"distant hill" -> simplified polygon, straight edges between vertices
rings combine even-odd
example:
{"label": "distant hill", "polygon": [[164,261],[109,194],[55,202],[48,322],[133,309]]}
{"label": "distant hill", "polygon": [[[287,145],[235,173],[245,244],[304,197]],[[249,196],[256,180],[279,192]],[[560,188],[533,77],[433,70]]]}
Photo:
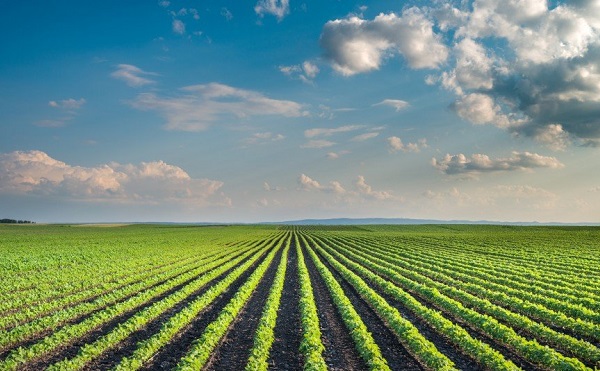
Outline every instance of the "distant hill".
{"label": "distant hill", "polygon": [[598,226],[600,223],[564,223],[552,222],[548,223],[532,222],[512,222],[492,221],[446,220],[424,219],[394,218],[333,218],[329,219],[308,219],[274,222],[265,222],[259,224],[274,224],[297,225],[371,225],[376,224],[399,225],[441,224],[477,224],[500,225],[519,225],[528,226],[551,225],[561,226],[576,225],[587,225]]}

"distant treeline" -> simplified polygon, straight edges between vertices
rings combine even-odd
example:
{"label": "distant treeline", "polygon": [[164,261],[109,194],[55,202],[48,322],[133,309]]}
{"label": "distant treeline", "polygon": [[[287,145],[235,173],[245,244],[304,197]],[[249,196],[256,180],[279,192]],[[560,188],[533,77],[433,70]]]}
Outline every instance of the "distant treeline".
{"label": "distant treeline", "polygon": [[0,224],[35,224],[35,222],[30,221],[26,220],[22,220],[8,219],[4,218],[6,219],[0,219]]}

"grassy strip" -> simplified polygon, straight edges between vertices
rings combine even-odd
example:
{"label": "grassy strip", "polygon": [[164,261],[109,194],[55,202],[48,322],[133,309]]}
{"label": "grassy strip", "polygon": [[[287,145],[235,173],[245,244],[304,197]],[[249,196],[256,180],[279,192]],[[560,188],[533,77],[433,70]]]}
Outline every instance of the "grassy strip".
{"label": "grassy strip", "polygon": [[227,331],[258,285],[280,247],[272,250],[266,258],[256,269],[251,275],[221,312],[217,318],[207,326],[201,337],[193,342],[191,348],[188,352],[179,362],[176,369],[179,370],[198,370],[203,368]]}
{"label": "grassy strip", "polygon": [[[254,343],[250,353],[249,359],[245,369],[249,371],[254,370],[259,370],[266,371],[268,368],[268,361],[269,355],[274,339],[274,329],[276,324],[278,311],[284,285],[291,235],[287,241],[268,297],[256,332],[254,338]],[[285,319],[279,318],[280,321]]]}
{"label": "grassy strip", "polygon": [[411,280],[393,271],[393,269],[383,267],[372,262],[373,258],[361,258],[361,263],[379,273],[384,275],[405,289],[418,294],[426,300],[437,305],[445,310],[486,333],[494,339],[509,346],[523,357],[540,366],[563,370],[589,370],[579,359],[566,357],[555,350],[541,345],[536,340],[529,340],[519,335],[511,328],[500,323],[494,318],[465,307],[458,301],[448,297],[439,292],[436,288],[427,286]]}
{"label": "grassy strip", "polygon": [[[202,267],[202,271],[196,271],[170,280],[158,286],[140,293],[123,302],[118,303],[101,311],[96,313],[82,322],[72,325],[67,325],[45,338],[29,347],[21,347],[10,352],[6,359],[0,362],[0,369],[7,370],[14,369],[31,361],[50,353],[61,346],[68,344],[119,315],[135,308],[147,302],[153,298],[186,281],[205,272],[216,268],[215,272],[222,266],[228,262],[228,258],[224,258],[207,264]],[[234,260],[237,262],[241,260],[258,248],[257,248]],[[204,276],[200,276],[195,282],[202,281]],[[191,288],[194,283],[190,283],[185,288]]]}
{"label": "grassy strip", "polygon": [[296,233],[294,233],[297,254],[300,289],[300,309],[303,335],[300,347],[300,351],[304,357],[304,370],[311,371],[324,371],[328,369],[322,354],[325,348],[321,340],[321,331],[320,331],[318,314],[308,270],[305,263],[303,253]]}
{"label": "grassy strip", "polygon": [[333,300],[342,318],[354,341],[356,348],[360,355],[371,370],[390,370],[388,365],[373,337],[345,294],[341,286],[335,279],[332,274],[320,260],[313,250],[307,246],[307,249],[312,260],[329,290]]}
{"label": "grassy strip", "polygon": [[387,301],[370,288],[367,283],[354,273],[334,259],[326,252],[309,236],[316,248],[325,258],[357,291],[360,295],[388,325],[411,354],[419,360],[424,365],[429,368],[439,370],[455,370],[454,363],[437,349],[434,344],[425,338],[411,322],[402,317],[398,310],[387,303]]}

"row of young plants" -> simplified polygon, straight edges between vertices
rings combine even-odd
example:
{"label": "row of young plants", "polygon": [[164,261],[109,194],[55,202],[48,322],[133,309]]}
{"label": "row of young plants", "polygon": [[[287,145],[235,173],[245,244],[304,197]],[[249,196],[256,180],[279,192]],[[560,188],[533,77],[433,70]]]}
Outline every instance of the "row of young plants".
{"label": "row of young plants", "polygon": [[[156,283],[195,268],[199,266],[200,261],[219,259],[234,250],[220,251],[215,254],[188,260],[179,264],[173,264],[156,271],[144,272],[138,275],[132,275],[132,279],[126,279],[113,285],[95,289],[92,293],[83,291],[74,295],[66,296],[54,301],[51,300],[34,306],[25,306],[19,311],[0,317],[0,329],[6,331],[30,321],[51,315],[56,312],[60,311],[60,318],[65,319],[83,315],[100,307],[112,304],[125,296],[130,295]],[[55,319],[48,323],[60,323]],[[111,301],[104,300],[106,296],[110,297]],[[122,296],[113,295],[117,292]]]}
{"label": "row of young plants", "polygon": [[244,252],[247,248],[240,251],[230,251],[214,261],[202,262],[191,267],[183,267],[149,278],[144,281],[103,295],[90,302],[84,302],[74,306],[37,319],[9,330],[0,331],[0,349],[5,349],[17,346],[24,341],[29,341],[46,332],[55,329],[59,326],[69,326],[70,323],[91,313],[98,315],[106,310],[110,311],[116,308],[133,308],[156,296],[160,295],[170,289],[187,281],[204,272],[217,266]]}
{"label": "row of young plants", "polygon": [[[550,326],[567,329],[576,334],[583,337],[600,341],[600,325],[588,320],[567,316],[564,312],[548,308],[540,303],[527,292],[496,284],[451,269],[439,258],[431,258],[428,262],[420,259],[412,259],[398,257],[394,262],[416,270],[429,277],[452,286],[479,297],[488,300],[492,303],[511,310]],[[382,248],[381,251],[384,256],[388,256],[394,251]],[[475,276],[477,270],[473,268],[473,273]],[[567,301],[564,306],[570,305]]]}
{"label": "row of young plants", "polygon": [[[482,279],[488,282],[494,283],[512,288],[517,289],[562,301],[580,305],[591,310],[597,311],[600,310],[600,296],[590,293],[580,291],[543,283],[536,280],[536,285],[532,285],[532,277],[528,276],[524,278],[517,274],[510,268],[505,268],[502,264],[478,263],[473,259],[469,259],[467,265],[463,256],[457,257],[456,251],[451,251],[445,252],[437,249],[429,251],[405,251],[409,256],[418,258],[423,261],[430,261],[434,259],[442,264],[441,267],[446,267],[457,273],[462,273]],[[392,251],[399,252],[397,248],[389,247]],[[510,278],[506,277],[510,274]]]}
{"label": "row of young plants", "polygon": [[351,249],[348,242],[344,242],[345,250],[351,252],[362,262],[368,258],[386,268],[394,271],[420,283],[438,290],[449,297],[457,300],[464,305],[466,305],[505,323],[520,331],[525,331],[537,339],[569,353],[589,364],[599,364],[600,358],[600,350],[590,343],[575,338],[553,330],[546,326],[531,320],[528,317],[511,312],[484,299],[479,298],[459,289],[458,285],[454,285],[450,282],[441,282],[430,279],[425,273],[419,274],[419,269],[408,263],[400,262],[386,254],[374,252],[372,248],[368,250],[364,247],[360,249]]}
{"label": "row of young plants", "polygon": [[[412,260],[417,260],[425,263],[435,260],[437,265],[441,268],[445,268],[455,273],[457,276],[462,273],[461,277],[473,280],[480,280],[476,282],[484,282],[496,288],[500,285],[512,290],[517,290],[514,295],[519,297],[524,293],[530,297],[526,300],[540,300],[540,298],[547,298],[555,303],[567,303],[572,307],[577,308],[587,314],[595,312],[600,308],[599,296],[592,294],[588,295],[581,292],[572,292],[567,293],[558,291],[559,287],[546,285],[545,288],[540,285],[531,285],[531,276],[526,279],[521,279],[515,272],[509,273],[510,270],[502,272],[504,274],[498,274],[498,268],[502,267],[502,263],[496,263],[493,267],[497,269],[490,272],[490,264],[485,265],[473,263],[472,259],[469,259],[469,264],[464,263],[464,256],[462,261],[456,257],[456,251],[452,252],[446,252],[435,250],[428,251],[400,250],[397,248],[387,246],[387,250],[398,254]],[[510,279],[506,278],[506,274],[510,274]],[[386,244],[380,244],[385,247]]]}
{"label": "row of young plants", "polygon": [[269,253],[266,258],[255,270],[244,284],[239,289],[227,305],[222,310],[216,319],[208,325],[200,337],[194,341],[185,356],[181,358],[176,368],[178,370],[200,370],[206,365],[214,351],[219,344],[233,322],[248,301],[265,274],[281,246],[278,246]]}
{"label": "row of young plants", "polygon": [[[437,288],[425,285],[401,275],[393,268],[387,268],[374,262],[377,259],[368,254],[364,254],[360,257],[355,257],[356,261],[391,280],[395,284],[417,295],[428,302],[440,308],[451,315],[469,324],[474,328],[479,329],[495,340],[510,347],[518,354],[529,361],[542,367],[548,367],[554,369],[559,368],[563,370],[584,370],[588,369],[580,360],[565,356],[553,349],[539,344],[536,340],[529,340],[516,333],[512,328],[502,324],[495,318],[466,307],[458,301],[441,293]],[[348,250],[344,249],[345,255],[354,256]]]}
{"label": "row of young plants", "polygon": [[[249,371],[266,371],[268,368],[268,361],[271,348],[275,338],[274,331],[277,320],[277,315],[281,300],[287,268],[287,262],[292,238],[291,233],[287,238],[286,244],[282,254],[281,259],[266,302],[261,315],[258,326],[253,339],[253,346],[250,351],[250,355],[247,363],[245,369]],[[280,321],[285,319],[279,318]]]}
{"label": "row of young plants", "polygon": [[329,291],[335,305],[354,342],[356,349],[361,357],[368,366],[370,370],[390,370],[386,360],[382,355],[379,347],[359,315],[354,308],[349,298],[345,295],[344,291],[333,275],[321,261],[314,251],[309,248],[304,238],[304,233],[299,236],[304,246],[306,246],[311,259]]}
{"label": "row of young plants", "polygon": [[308,237],[313,243],[315,248],[343,278],[350,283],[359,294],[375,311],[393,331],[408,351],[422,364],[428,368],[439,370],[449,370],[454,369],[454,363],[437,349],[434,344],[424,337],[412,323],[406,319],[380,295],[374,290],[360,277],[345,266],[341,264],[337,261],[321,247],[322,241],[316,242],[315,239]]}
{"label": "row of young plants", "polygon": [[320,329],[318,313],[310,277],[297,233],[294,233],[294,237],[298,264],[298,269],[300,292],[300,297],[299,308],[301,317],[302,329],[303,334],[299,350],[302,353],[304,361],[304,370],[309,371],[327,371],[327,365],[323,357],[323,353],[325,349],[321,339],[322,335]]}
{"label": "row of young plants", "polygon": [[[159,296],[180,285],[187,284],[170,296],[175,295],[180,292],[192,292],[197,287],[207,283],[206,277],[212,276],[216,277],[225,271],[223,267],[233,266],[263,247],[262,245],[246,252],[242,255],[230,260],[228,257],[204,264],[199,270],[195,270],[171,279],[161,284],[139,293],[134,296],[98,311],[81,322],[64,326],[50,335],[30,346],[17,348],[10,352],[6,358],[0,362],[0,369],[12,369],[48,354],[60,347],[69,344],[120,315],[132,311]],[[209,275],[204,274],[207,271]]]}
{"label": "row of young plants", "polygon": [[[202,277],[201,281],[187,289],[183,289],[139,312],[121,324],[112,331],[90,344],[83,346],[75,357],[60,362],[49,367],[48,370],[75,370],[80,369],[103,353],[117,345],[133,333],[142,328],[167,310],[173,307],[210,282],[232,268],[241,261],[237,259],[225,264]],[[122,361],[119,367],[132,370],[140,367],[149,359],[163,346],[169,342],[175,334],[189,323],[201,310],[205,308],[234,283],[233,282],[256,262],[272,246],[267,246],[255,254],[249,259],[235,269],[219,282],[213,285],[202,295],[191,303],[187,305],[185,309],[170,317],[162,326],[160,331],[140,344],[132,356]]]}
{"label": "row of young plants", "polygon": [[417,316],[427,322],[430,326],[456,346],[462,353],[474,360],[486,369],[495,370],[516,370],[520,369],[512,362],[505,359],[503,355],[484,342],[474,338],[463,328],[459,325],[454,323],[446,318],[439,312],[422,304],[408,293],[395,285],[338,252],[343,250],[337,243],[329,243],[330,248],[326,244],[322,244],[327,252],[322,253],[333,261],[334,257],[344,263],[335,262],[342,267],[344,265],[349,267],[370,282],[374,284],[381,290],[395,299]]}

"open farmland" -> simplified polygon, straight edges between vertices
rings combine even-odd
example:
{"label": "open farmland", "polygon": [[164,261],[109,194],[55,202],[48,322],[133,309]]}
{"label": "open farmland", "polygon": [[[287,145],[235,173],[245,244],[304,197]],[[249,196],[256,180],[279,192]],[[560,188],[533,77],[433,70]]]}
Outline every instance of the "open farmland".
{"label": "open farmland", "polygon": [[429,226],[367,226],[353,227],[231,226],[207,227],[152,225],[73,226],[13,225],[0,228],[0,370],[144,369],[219,370],[303,369],[312,370],[407,370],[518,370],[582,370],[600,368],[600,228],[587,227]]}

